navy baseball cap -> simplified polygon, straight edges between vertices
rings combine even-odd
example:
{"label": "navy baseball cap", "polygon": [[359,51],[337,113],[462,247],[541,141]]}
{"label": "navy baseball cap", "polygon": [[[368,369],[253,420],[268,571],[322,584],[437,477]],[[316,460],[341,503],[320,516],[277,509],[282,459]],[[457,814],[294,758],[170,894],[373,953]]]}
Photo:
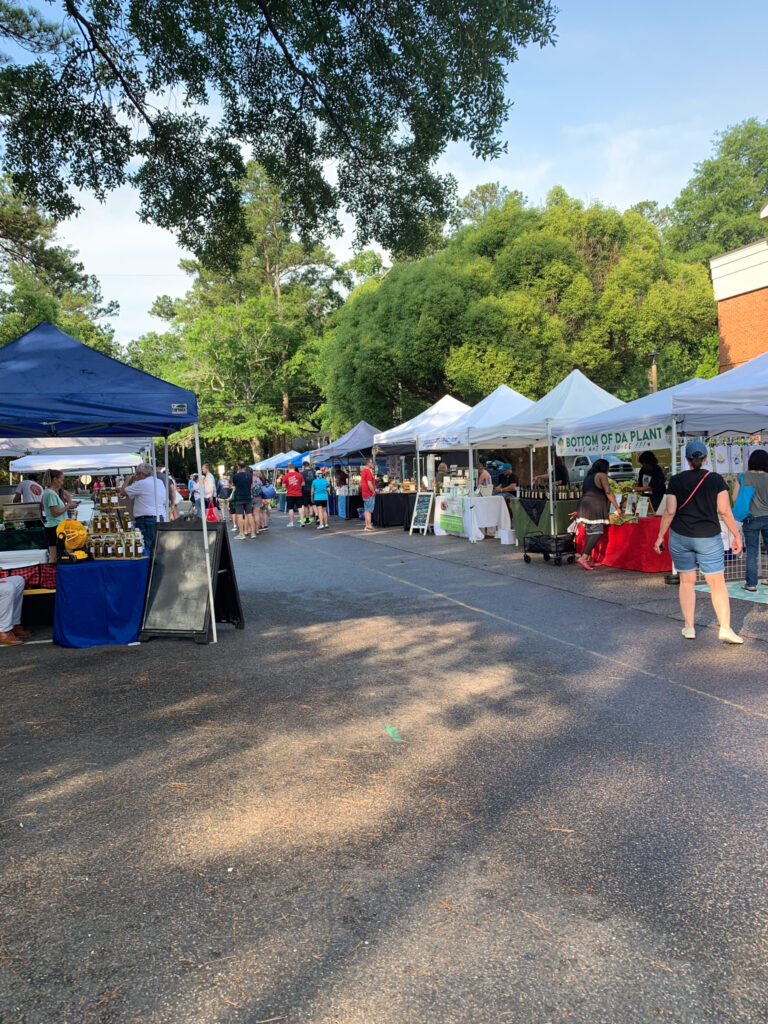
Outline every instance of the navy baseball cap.
{"label": "navy baseball cap", "polygon": [[708,447],[701,441],[693,440],[686,443],[685,453],[687,458],[695,457],[698,456],[706,458],[708,454]]}

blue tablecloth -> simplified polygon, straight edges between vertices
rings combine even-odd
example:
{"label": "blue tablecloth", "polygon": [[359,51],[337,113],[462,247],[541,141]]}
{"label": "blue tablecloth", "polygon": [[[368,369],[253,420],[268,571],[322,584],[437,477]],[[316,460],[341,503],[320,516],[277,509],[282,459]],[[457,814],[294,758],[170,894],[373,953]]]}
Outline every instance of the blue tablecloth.
{"label": "blue tablecloth", "polygon": [[53,642],[61,646],[79,648],[102,645],[131,643],[137,640],[143,613],[149,569],[149,558],[131,560],[98,560],[77,564],[60,563],[57,567],[57,578],[53,633]]}

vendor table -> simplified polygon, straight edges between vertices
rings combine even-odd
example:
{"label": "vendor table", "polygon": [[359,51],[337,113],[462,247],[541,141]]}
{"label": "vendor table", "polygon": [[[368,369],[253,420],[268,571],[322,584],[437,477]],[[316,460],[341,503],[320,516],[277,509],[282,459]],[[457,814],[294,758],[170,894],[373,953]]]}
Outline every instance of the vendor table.
{"label": "vendor table", "polygon": [[346,519],[356,518],[358,510],[363,507],[363,499],[358,495],[345,495],[337,494],[338,509],[337,513],[339,518]]}
{"label": "vendor table", "polygon": [[56,582],[56,598],[53,631],[53,641],[61,646],[79,648],[109,644],[128,644],[137,640],[145,602],[150,559],[145,557],[140,559],[119,560],[98,560],[73,564],[61,563],[57,565]]}
{"label": "vendor table", "polygon": [[[640,518],[637,523],[629,523],[622,525],[609,525],[592,553],[592,560],[594,564],[648,573],[659,572],[671,573],[672,569],[672,561],[668,549],[658,555],[653,549],[653,545],[658,535],[659,525],[659,517]],[[576,549],[583,551],[584,543],[584,531],[580,526]]]}
{"label": "vendor table", "polygon": [[[517,542],[521,543],[524,537],[530,534],[538,533],[551,534],[550,515],[550,501],[543,499],[533,499],[510,497],[508,501]],[[575,512],[578,504],[578,500],[562,500],[555,503],[555,533],[565,533],[571,520],[571,514]]]}
{"label": "vendor table", "polygon": [[[451,502],[460,502],[462,507],[462,532],[443,529],[440,524],[440,501],[442,496],[437,495],[436,500],[434,531],[437,536],[450,535],[466,537],[478,541],[484,539],[483,529],[491,529],[497,532],[501,529],[510,529],[511,524],[506,502],[502,495],[465,497],[456,499],[450,499]],[[472,527],[472,513],[474,513],[474,524]]]}
{"label": "vendor table", "polygon": [[387,527],[398,526],[409,530],[417,493],[413,492],[383,493],[377,493],[375,497],[375,504],[372,516],[372,524],[377,527]]}

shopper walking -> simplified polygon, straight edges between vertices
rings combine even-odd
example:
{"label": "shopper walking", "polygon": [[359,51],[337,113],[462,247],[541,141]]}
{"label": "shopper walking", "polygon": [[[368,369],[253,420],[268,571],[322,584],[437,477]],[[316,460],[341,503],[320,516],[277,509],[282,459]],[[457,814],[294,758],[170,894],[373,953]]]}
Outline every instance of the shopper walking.
{"label": "shopper walking", "polygon": [[318,521],[317,530],[328,529],[327,502],[328,504],[328,481],[324,474],[324,470],[320,470],[312,484],[312,493],[311,498],[317,514]]}
{"label": "shopper walking", "polygon": [[375,506],[375,495],[376,491],[373,470],[375,464],[373,458],[369,457],[366,461],[361,473],[361,495],[363,499],[364,517],[364,532],[373,532],[372,520],[372,516]]}
{"label": "shopper walking", "polygon": [[721,475],[701,468],[708,455],[707,445],[699,441],[689,441],[684,452],[690,469],[673,476],[669,479],[665,508],[654,550],[660,552],[666,532],[669,528],[669,548],[675,568],[680,575],[679,598],[684,620],[682,634],[685,639],[695,639],[694,621],[696,594],[695,588],[697,563],[710,588],[712,602],[720,627],[719,638],[727,643],[740,644],[744,641],[731,629],[729,596],[724,577],[724,553],[719,516],[724,521],[731,535],[731,549],[737,556],[742,550],[740,531],[732,513],[726,482]]}
{"label": "shopper walking", "polygon": [[608,475],[609,463],[603,459],[598,459],[592,465],[589,473],[582,484],[582,493],[577,509],[576,524],[585,526],[586,540],[584,553],[576,560],[582,568],[589,570],[593,569],[592,552],[602,536],[608,524],[611,504],[619,514],[620,507],[611,489]]}
{"label": "shopper walking", "polygon": [[314,511],[312,503],[312,485],[315,478],[315,472],[310,465],[309,461],[305,460],[301,471],[304,482],[302,493],[303,503],[301,513],[301,526],[311,523],[314,515]]}
{"label": "shopper walking", "polygon": [[294,527],[294,512],[298,510],[300,515],[304,506],[303,487],[304,489],[304,477],[296,469],[295,465],[292,462],[283,477],[283,484],[286,489],[286,507],[289,517],[288,527]]}
{"label": "shopper walking", "polygon": [[[741,474],[735,484],[733,497],[735,503],[742,486],[753,487],[754,491],[749,506],[749,515],[743,520],[742,524],[746,553],[746,580],[743,589],[750,592],[757,591],[760,540],[762,536],[764,550],[768,547],[768,452],[762,449],[756,449],[749,457],[747,471]],[[762,585],[768,585],[767,579]]]}
{"label": "shopper walking", "polygon": [[234,517],[235,528],[238,532],[238,539],[245,540],[250,535],[254,534],[252,491],[253,478],[251,473],[248,469],[244,460],[239,460],[237,464],[237,470],[232,478],[232,485],[234,489],[235,511]]}

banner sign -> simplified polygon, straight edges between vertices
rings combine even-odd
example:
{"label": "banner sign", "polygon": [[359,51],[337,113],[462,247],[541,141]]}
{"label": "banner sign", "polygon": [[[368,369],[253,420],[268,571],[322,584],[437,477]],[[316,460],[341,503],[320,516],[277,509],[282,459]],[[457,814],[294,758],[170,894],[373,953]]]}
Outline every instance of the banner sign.
{"label": "banner sign", "polygon": [[556,440],[556,453],[561,456],[591,454],[611,454],[617,452],[636,452],[649,450],[672,449],[672,427],[668,423],[630,429],[558,436]]}
{"label": "banner sign", "polygon": [[439,498],[439,526],[444,532],[462,535],[464,530],[463,516],[464,508],[464,497],[453,497],[443,496]]}

